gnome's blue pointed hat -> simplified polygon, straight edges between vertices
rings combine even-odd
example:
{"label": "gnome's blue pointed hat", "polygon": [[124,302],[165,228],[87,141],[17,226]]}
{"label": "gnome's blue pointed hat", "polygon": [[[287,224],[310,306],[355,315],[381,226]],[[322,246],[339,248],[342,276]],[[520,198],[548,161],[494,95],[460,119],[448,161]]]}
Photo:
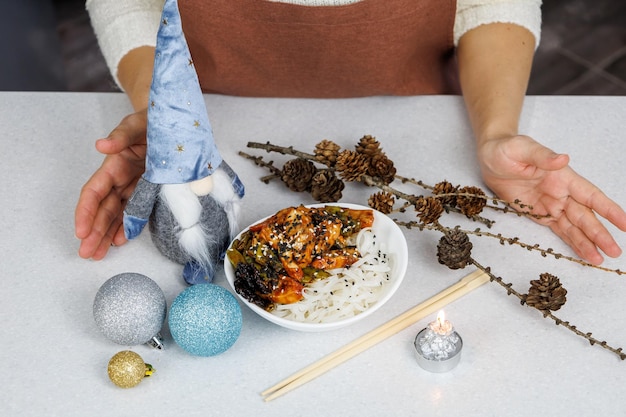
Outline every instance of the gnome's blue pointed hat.
{"label": "gnome's blue pointed hat", "polygon": [[215,143],[198,79],[183,31],[178,7],[177,0],[165,0],[160,27],[158,32],[152,83],[149,97],[146,168],[143,179],[156,184],[168,184],[185,183],[204,178],[212,173],[220,164],[222,160]]}

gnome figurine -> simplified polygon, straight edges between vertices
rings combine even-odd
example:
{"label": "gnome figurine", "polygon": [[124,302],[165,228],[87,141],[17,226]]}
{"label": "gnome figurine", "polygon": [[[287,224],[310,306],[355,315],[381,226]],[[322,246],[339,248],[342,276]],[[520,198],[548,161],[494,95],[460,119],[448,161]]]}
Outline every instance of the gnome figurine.
{"label": "gnome figurine", "polygon": [[213,281],[215,266],[223,257],[231,238],[235,234],[240,201],[244,193],[244,186],[232,169],[223,161],[215,144],[202,93],[190,53],[183,33],[177,0],[166,0],[158,33],[153,74],[148,111],[146,169],[124,211],[124,228],[126,237],[131,240],[140,234],[144,226],[148,223],[154,245],[168,258],[183,265],[183,277],[189,285]]}

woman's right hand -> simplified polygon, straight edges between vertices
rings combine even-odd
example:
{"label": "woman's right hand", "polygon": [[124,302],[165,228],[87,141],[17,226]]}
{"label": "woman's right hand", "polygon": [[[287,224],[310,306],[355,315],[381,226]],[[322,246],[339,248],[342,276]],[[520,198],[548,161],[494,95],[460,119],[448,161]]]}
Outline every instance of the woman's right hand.
{"label": "woman's right hand", "polygon": [[98,260],[104,258],[111,245],[121,245],[126,242],[122,222],[124,208],[145,168],[147,117],[147,111],[144,109],[125,117],[121,122],[106,138],[97,140],[95,145],[98,151],[106,155],[102,164],[82,188],[75,212],[75,234],[80,241],[79,256]]}

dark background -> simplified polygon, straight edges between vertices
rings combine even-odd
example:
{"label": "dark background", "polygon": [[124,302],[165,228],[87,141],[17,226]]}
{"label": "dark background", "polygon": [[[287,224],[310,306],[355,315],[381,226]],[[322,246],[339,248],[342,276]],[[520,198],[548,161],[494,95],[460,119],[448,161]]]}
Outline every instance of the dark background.
{"label": "dark background", "polygon": [[[3,23],[0,27],[0,90],[27,91],[117,91],[116,87],[110,76],[101,54],[82,0],[3,0]],[[545,95],[626,95],[626,0],[544,0],[542,39],[535,58],[528,94]]]}

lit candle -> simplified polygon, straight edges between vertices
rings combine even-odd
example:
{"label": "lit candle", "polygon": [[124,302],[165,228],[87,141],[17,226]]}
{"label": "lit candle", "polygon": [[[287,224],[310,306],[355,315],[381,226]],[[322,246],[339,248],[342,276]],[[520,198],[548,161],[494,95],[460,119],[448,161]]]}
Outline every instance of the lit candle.
{"label": "lit candle", "polygon": [[438,335],[445,336],[449,334],[454,330],[449,320],[445,320],[445,314],[442,309],[438,314],[436,320],[429,324],[429,328]]}
{"label": "lit candle", "polygon": [[460,359],[460,355],[463,345],[462,340],[449,321],[445,319],[444,311],[440,311],[436,320],[430,323],[426,328],[419,332],[414,342],[418,363],[425,369],[432,372],[445,372],[455,367]]}

